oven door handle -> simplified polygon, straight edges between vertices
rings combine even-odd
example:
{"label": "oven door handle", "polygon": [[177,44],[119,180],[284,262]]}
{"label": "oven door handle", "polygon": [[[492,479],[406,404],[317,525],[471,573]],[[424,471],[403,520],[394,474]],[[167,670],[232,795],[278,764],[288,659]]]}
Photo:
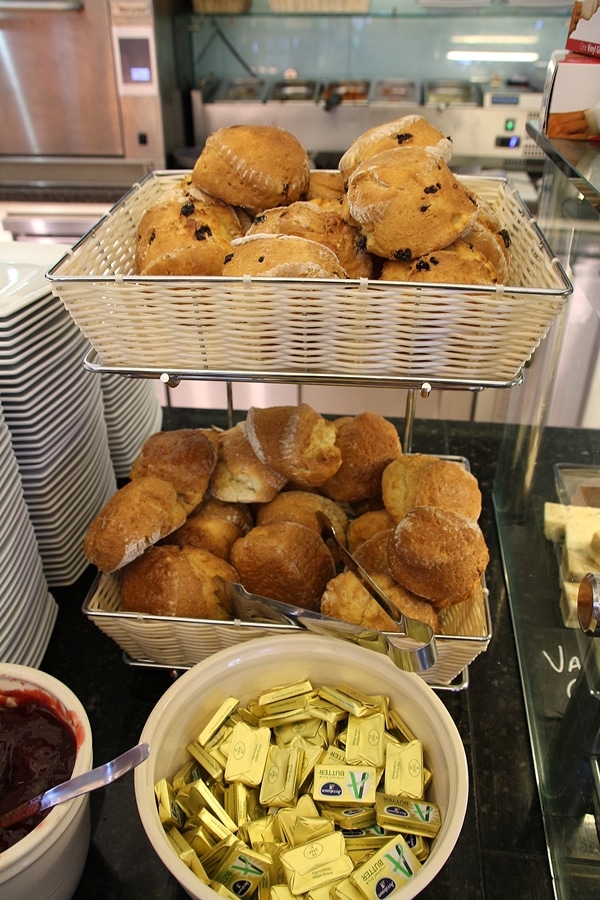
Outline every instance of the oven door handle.
{"label": "oven door handle", "polygon": [[83,0],[0,0],[0,12],[28,12],[35,11],[64,12],[79,11],[83,10],[84,4]]}

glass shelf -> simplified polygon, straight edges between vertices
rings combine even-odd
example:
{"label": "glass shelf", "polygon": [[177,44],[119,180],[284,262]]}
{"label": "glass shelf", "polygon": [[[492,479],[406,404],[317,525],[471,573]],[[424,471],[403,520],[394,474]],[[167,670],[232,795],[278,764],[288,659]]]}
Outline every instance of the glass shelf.
{"label": "glass shelf", "polygon": [[332,3],[334,9],[313,11],[287,9],[275,12],[270,6],[268,0],[253,0],[251,7],[247,10],[239,13],[215,12],[194,12],[191,17],[202,16],[227,18],[231,16],[256,17],[275,17],[279,18],[292,17],[367,17],[392,19],[436,16],[512,17],[538,15],[560,17],[570,16],[572,4],[548,2],[542,6],[539,2],[528,4],[513,4],[507,0],[490,0],[483,2],[452,0],[401,0],[394,2],[388,0],[372,0],[366,11],[344,11],[342,2]]}
{"label": "glass shelf", "polygon": [[[549,855],[558,900],[580,900],[600,895],[600,640],[586,636],[567,615],[568,605],[561,605],[561,545],[556,546],[544,536],[544,508],[546,503],[565,502],[565,472],[573,470],[600,472],[600,431],[595,427],[566,428],[549,425],[561,385],[556,373],[567,346],[566,311],[534,356],[537,384],[529,386],[535,401],[530,421],[512,430],[507,426],[498,463],[493,497]],[[547,156],[538,215],[539,224],[574,283],[573,303],[585,312],[595,351],[590,358],[595,364],[600,344],[599,261],[600,148],[578,141],[548,141],[534,122],[527,129]],[[566,378],[567,384],[579,376],[591,378],[589,360],[578,360],[576,352]]]}

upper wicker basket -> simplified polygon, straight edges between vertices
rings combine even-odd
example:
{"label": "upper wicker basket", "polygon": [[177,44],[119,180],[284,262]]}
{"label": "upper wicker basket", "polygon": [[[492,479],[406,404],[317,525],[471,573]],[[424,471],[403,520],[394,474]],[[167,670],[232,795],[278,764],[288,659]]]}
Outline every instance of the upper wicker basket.
{"label": "upper wicker basket", "polygon": [[502,384],[513,383],[573,291],[572,286],[530,214],[507,179],[496,177],[462,177],[466,185],[496,209],[511,235],[509,284],[492,287],[412,284],[388,281],[203,277],[142,277],[134,274],[136,229],[144,211],[181,179],[183,172],[151,172],[128,192],[96,226],[56,263],[47,275],[54,294],[60,297],[106,368],[157,369],[166,373],[198,373],[202,377],[231,372],[252,374],[285,373],[288,381],[339,376]]}

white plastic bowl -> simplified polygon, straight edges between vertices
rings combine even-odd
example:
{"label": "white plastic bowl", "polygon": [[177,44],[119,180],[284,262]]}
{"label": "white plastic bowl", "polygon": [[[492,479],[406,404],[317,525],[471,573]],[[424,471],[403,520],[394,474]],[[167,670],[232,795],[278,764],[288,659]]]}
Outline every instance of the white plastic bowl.
{"label": "white plastic bowl", "polygon": [[[4,900],[23,900],[27,898],[38,900],[70,900],[81,878],[89,849],[90,833],[89,794],[54,807],[36,828],[14,845],[0,854],[0,897]],[[73,776],[86,772],[92,767],[92,732],[86,712],[79,700],[66,685],[46,673],[27,666],[0,664],[0,695],[15,691],[25,691],[49,706],[75,732],[77,747]]]}
{"label": "white plastic bowl", "polygon": [[140,738],[150,744],[150,756],[134,772],[135,797],[141,821],[154,850],[188,895],[196,900],[217,900],[218,895],[196,877],[174,852],[159,821],[154,794],[154,783],[163,778],[169,779],[188,758],[185,747],[227,697],[236,696],[243,704],[266,688],[307,677],[316,686],[345,682],[364,692],[389,696],[392,705],[423,743],[429,767],[434,777],[428,797],[440,805],[442,826],[432,846],[428,860],[401,893],[403,900],[415,897],[433,880],[451,854],[462,828],[468,799],[468,771],[463,744],[453,720],[436,694],[419,676],[400,671],[383,655],[335,639],[309,634],[301,634],[252,640],[218,652],[190,669],[169,688],[150,714]]}

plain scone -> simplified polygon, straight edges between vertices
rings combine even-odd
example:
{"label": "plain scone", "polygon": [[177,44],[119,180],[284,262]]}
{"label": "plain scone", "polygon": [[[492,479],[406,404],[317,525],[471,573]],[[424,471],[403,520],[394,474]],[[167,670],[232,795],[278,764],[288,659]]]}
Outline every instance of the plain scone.
{"label": "plain scone", "polygon": [[287,479],[261,460],[253,449],[248,439],[245,422],[240,422],[231,428],[219,433],[217,462],[209,484],[209,491],[212,496],[222,501],[237,503],[264,503],[276,496],[286,483]]}
{"label": "plain scone", "polygon": [[254,527],[248,534],[236,541],[231,550],[230,561],[238,573],[240,581],[247,591],[308,609],[319,611],[321,597],[327,583],[335,574],[335,565],[332,555],[321,537],[310,528],[295,522],[278,522]]}
{"label": "plain scone", "polygon": [[472,519],[477,520],[481,512],[482,498],[477,479],[458,462],[418,454],[414,455],[406,454],[393,461],[386,469],[382,477],[382,494],[385,506],[396,521],[401,521],[413,507],[428,506],[451,510]]}
{"label": "plain scone", "polygon": [[338,471],[342,461],[341,451],[336,444],[336,429],[333,423],[322,416],[306,403],[295,406],[251,407],[248,411],[246,421],[246,433],[253,450],[264,463],[295,484],[311,487],[322,485]]}
{"label": "plain scone", "polygon": [[100,570],[105,573],[113,572],[130,563],[149,547],[181,526],[186,520],[187,511],[180,501],[177,491],[170,483],[153,475],[146,475],[127,483],[115,493],[93,519],[84,536],[83,548],[86,558]]}
{"label": "plain scone", "polygon": [[163,616],[174,616],[224,620],[231,619],[232,611],[226,592],[222,590],[218,578],[236,582],[238,574],[228,563],[203,549],[164,545],[152,547],[124,570],[121,586],[121,607],[123,611],[137,612]]}
{"label": "plain scone", "polygon": [[476,521],[452,511],[431,507],[415,507],[409,511],[391,534],[388,544],[388,562],[390,573],[397,582],[418,596],[429,600],[436,609],[459,603],[470,596],[478,580],[484,572],[489,560],[489,553],[482,533]]}

